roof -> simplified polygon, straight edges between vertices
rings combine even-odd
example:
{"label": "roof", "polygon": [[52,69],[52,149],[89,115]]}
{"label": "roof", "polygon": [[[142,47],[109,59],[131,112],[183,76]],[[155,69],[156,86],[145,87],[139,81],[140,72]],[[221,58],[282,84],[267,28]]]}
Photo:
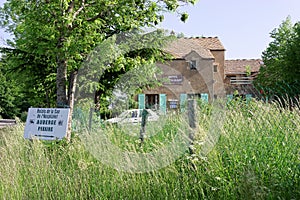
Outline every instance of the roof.
{"label": "roof", "polygon": [[250,69],[252,73],[258,72],[262,64],[262,60],[260,59],[237,59],[235,60],[225,60],[225,74],[242,74],[246,73],[246,66],[250,66]]}
{"label": "roof", "polygon": [[189,54],[193,51],[194,51],[200,56],[203,58],[208,59],[214,59],[214,57],[210,51],[209,49],[205,48],[202,47],[199,43],[192,39],[184,38],[179,38],[167,45],[167,46],[165,49],[166,52],[171,54],[172,55],[177,59],[183,59]]}
{"label": "roof", "polygon": [[220,50],[224,51],[225,49],[223,45],[219,39],[218,37],[197,37],[193,38],[189,38],[197,42],[198,43],[204,48],[211,50]]}

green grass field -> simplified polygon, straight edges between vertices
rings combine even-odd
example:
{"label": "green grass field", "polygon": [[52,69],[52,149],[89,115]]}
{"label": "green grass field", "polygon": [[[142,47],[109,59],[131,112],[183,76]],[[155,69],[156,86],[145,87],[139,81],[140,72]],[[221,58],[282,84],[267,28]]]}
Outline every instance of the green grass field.
{"label": "green grass field", "polygon": [[[293,110],[284,109],[275,104],[266,104],[255,101],[248,103],[236,101],[226,105],[221,122],[213,113],[214,108],[209,105],[200,105],[197,117],[199,127],[195,133],[194,154],[190,155],[187,150],[174,162],[167,166],[143,173],[132,173],[115,169],[97,159],[87,149],[82,140],[81,133],[77,132],[71,141],[43,142],[36,140],[30,141],[23,139],[24,126],[20,125],[10,128],[0,129],[0,199],[300,199],[300,112],[298,107]],[[141,148],[137,137],[126,133],[123,129],[115,127],[101,128],[101,133],[105,133],[113,145],[118,146],[120,150],[136,153],[145,153],[154,151],[167,145],[175,138],[179,131],[189,131],[182,126],[185,122],[184,118],[177,117],[166,119],[165,125],[155,129],[155,124],[150,126],[157,134],[147,138]],[[211,136],[216,140],[209,146],[205,138],[210,138],[210,134],[217,134]]]}

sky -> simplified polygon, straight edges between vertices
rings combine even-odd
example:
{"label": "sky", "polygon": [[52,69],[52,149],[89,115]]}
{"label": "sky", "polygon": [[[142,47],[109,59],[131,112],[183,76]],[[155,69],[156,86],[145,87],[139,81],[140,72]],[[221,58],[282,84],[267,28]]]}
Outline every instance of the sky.
{"label": "sky", "polygon": [[[260,58],[262,53],[271,41],[270,32],[277,27],[290,15],[292,20],[294,22],[300,21],[300,0],[200,0],[193,6],[186,6],[179,9],[182,11],[186,11],[189,15],[188,21],[184,23],[180,21],[180,17],[176,13],[170,14],[166,14],[164,22],[159,27],[178,33],[182,33],[187,37],[194,37],[198,36],[211,37],[218,37],[222,43],[226,50],[225,57],[227,59],[253,59]],[[3,44],[3,39],[8,38],[9,35],[0,30],[0,44]],[[1,7],[5,0],[0,0]]]}

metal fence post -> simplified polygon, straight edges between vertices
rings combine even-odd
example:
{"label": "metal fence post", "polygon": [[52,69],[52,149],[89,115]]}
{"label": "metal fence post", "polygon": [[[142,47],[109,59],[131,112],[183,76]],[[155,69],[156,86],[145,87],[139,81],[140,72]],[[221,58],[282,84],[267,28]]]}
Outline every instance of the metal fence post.
{"label": "metal fence post", "polygon": [[195,136],[195,132],[197,128],[197,115],[196,100],[194,99],[189,99],[188,102],[188,117],[190,130],[189,137],[190,142],[189,146],[189,150],[192,155],[194,153],[193,148],[193,144]]}
{"label": "metal fence post", "polygon": [[92,122],[93,118],[94,108],[90,108],[89,119],[89,131],[93,130],[92,129]]}
{"label": "metal fence post", "polygon": [[141,145],[144,141],[145,131],[146,121],[147,123],[147,117],[149,113],[148,112],[146,109],[143,109],[142,114],[142,119],[141,124],[140,135]]}

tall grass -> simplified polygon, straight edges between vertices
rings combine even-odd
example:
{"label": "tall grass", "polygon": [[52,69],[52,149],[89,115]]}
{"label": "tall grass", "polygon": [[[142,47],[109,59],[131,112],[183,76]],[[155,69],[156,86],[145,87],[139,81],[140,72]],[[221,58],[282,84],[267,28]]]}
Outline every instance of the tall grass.
{"label": "tall grass", "polygon": [[[70,144],[64,141],[50,142],[44,142],[36,140],[30,141],[23,139],[23,126],[1,129],[0,134],[0,199],[7,199],[300,199],[300,113],[298,108],[287,110],[275,104],[266,104],[254,101],[247,104],[241,101],[235,101],[227,105],[226,115],[220,130],[220,138],[212,150],[206,155],[201,154],[204,135],[210,133],[210,127],[215,123],[212,119],[212,112],[213,108],[208,105],[201,105],[198,112],[199,128],[194,142],[195,154],[191,155],[187,153],[169,166],[148,173],[129,173],[116,170],[102,163],[91,155],[78,136],[74,136]],[[108,128],[107,133],[112,141],[124,150],[146,152],[162,146],[173,137],[175,131],[181,120],[170,120],[160,133],[146,140],[142,149],[138,147],[137,137],[132,137],[117,128]]]}

